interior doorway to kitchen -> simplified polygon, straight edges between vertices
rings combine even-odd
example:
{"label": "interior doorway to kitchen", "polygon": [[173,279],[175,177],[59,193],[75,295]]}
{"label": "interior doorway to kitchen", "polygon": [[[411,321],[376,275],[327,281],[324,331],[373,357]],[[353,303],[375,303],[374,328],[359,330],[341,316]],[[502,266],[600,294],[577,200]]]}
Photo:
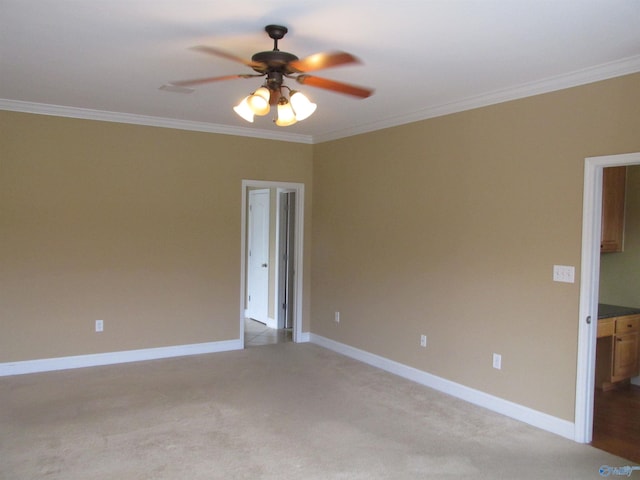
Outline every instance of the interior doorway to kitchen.
{"label": "interior doorway to kitchen", "polygon": [[602,239],[600,262],[599,289],[598,330],[596,345],[596,384],[594,394],[594,405],[592,446],[640,464],[640,359],[638,355],[640,324],[637,317],[640,312],[640,242],[640,165],[603,168]]}
{"label": "interior doorway to kitchen", "polygon": [[575,416],[575,441],[589,444],[593,438],[595,373],[596,361],[596,344],[599,292],[600,266],[600,245],[602,202],[602,187],[603,169],[607,167],[636,165],[640,163],[640,153],[586,158],[585,163],[583,205],[583,223],[579,323],[578,355]]}

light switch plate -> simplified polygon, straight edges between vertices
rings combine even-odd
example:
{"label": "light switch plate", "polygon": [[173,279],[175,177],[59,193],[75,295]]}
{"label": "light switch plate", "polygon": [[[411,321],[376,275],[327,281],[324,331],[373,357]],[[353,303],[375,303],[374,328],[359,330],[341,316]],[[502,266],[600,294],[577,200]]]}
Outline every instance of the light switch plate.
{"label": "light switch plate", "polygon": [[571,283],[575,283],[575,267],[571,266],[559,265],[554,265],[553,270],[553,280],[557,282]]}

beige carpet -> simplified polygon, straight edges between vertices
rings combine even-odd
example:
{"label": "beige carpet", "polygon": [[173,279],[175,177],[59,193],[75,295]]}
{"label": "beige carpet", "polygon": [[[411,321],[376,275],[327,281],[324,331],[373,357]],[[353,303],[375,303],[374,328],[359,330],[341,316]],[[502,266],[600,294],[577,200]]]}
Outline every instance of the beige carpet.
{"label": "beige carpet", "polygon": [[223,353],[137,363],[0,378],[0,478],[10,480],[35,479],[93,480],[104,479],[409,479],[597,479],[600,465],[624,466],[630,463],[586,445],[581,445],[474,406],[313,345],[288,343]]}

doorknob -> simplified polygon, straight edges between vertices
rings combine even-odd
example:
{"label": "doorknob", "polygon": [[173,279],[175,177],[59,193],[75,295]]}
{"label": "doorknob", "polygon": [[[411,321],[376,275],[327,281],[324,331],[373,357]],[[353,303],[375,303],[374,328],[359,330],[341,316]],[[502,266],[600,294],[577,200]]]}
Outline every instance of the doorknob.
{"label": "doorknob", "polygon": [[263,263],[261,266],[264,268],[266,268],[268,266],[267,263]]}

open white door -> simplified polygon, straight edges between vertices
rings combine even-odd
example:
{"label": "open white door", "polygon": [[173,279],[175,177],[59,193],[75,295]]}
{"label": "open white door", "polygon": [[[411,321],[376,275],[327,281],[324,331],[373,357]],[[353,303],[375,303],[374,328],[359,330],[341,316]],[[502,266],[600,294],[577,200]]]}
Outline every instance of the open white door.
{"label": "open white door", "polygon": [[247,298],[247,317],[267,324],[269,320],[268,313],[269,267],[269,228],[270,194],[269,189],[251,190],[249,194],[248,239]]}

